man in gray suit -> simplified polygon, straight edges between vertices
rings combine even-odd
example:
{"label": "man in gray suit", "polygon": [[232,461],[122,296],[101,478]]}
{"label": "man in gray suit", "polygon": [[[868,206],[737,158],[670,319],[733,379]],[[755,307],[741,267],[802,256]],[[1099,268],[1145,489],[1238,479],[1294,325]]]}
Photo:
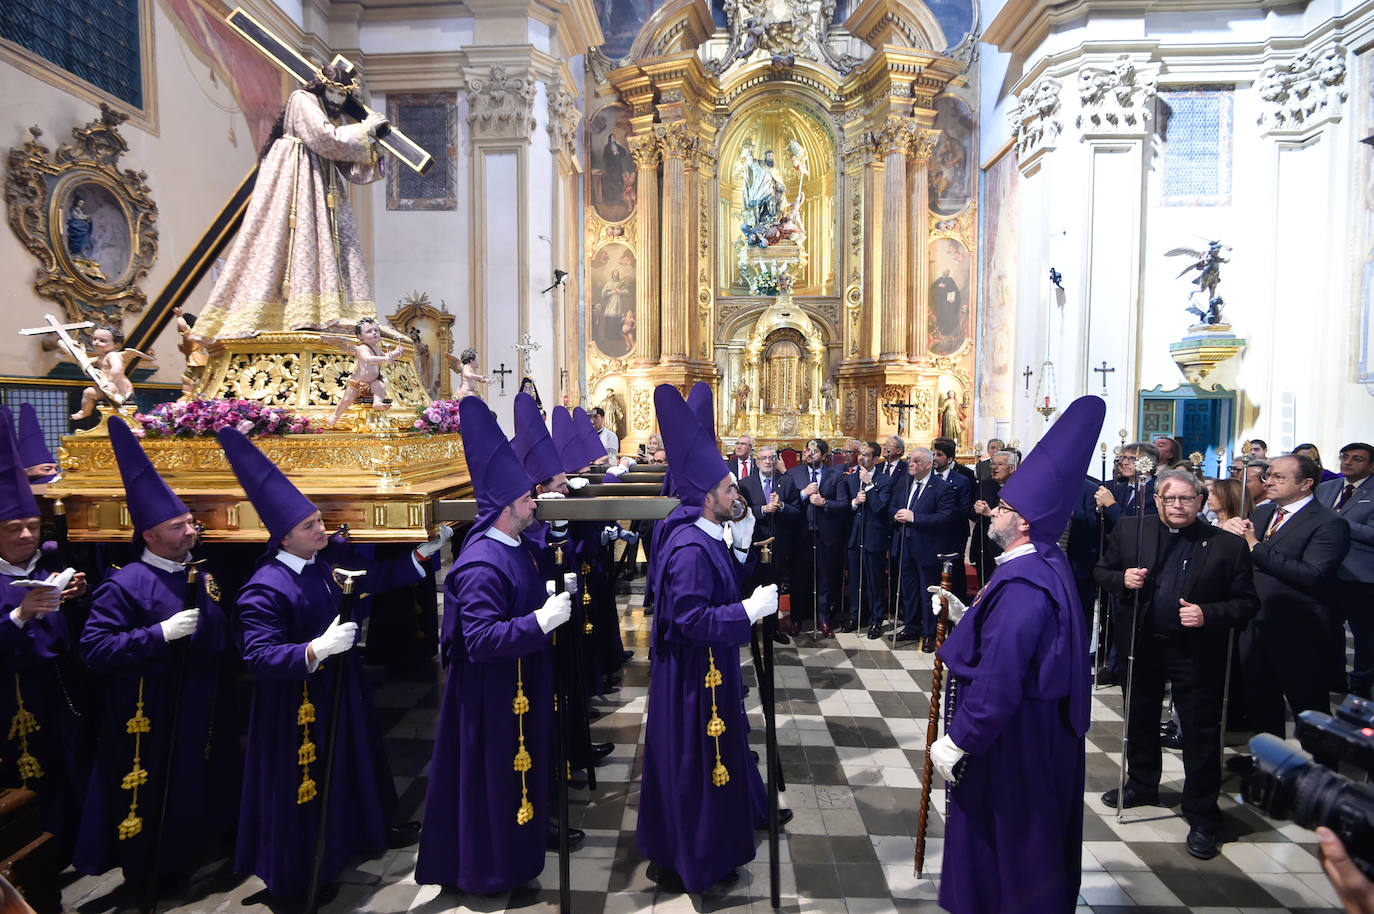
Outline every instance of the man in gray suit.
{"label": "man in gray suit", "polygon": [[1351,535],[1351,547],[1340,567],[1333,588],[1334,606],[1345,616],[1354,639],[1354,662],[1348,678],[1348,689],[1353,694],[1369,699],[1374,681],[1374,485],[1367,484],[1374,469],[1374,446],[1366,443],[1351,443],[1342,448],[1340,455],[1340,477],[1323,482],[1318,486],[1316,500],[1334,511],[1348,522]]}

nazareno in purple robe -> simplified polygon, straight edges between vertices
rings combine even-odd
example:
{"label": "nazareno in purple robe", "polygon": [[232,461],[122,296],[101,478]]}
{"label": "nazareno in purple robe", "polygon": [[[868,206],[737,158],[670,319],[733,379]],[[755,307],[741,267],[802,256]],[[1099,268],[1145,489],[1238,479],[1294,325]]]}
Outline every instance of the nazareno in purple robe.
{"label": "nazareno in purple robe", "polygon": [[[66,612],[72,601],[65,601],[58,611],[37,616],[19,628],[9,616],[30,591],[9,585],[19,577],[0,572],[0,725],[8,735],[21,696],[26,710],[32,714],[39,729],[27,735],[27,750],[41,766],[41,777],[27,779],[26,786],[37,793],[43,812],[44,829],[56,836],[61,867],[70,862],[80,822],[90,767],[86,714],[85,672],[76,655]],[[17,734],[10,736],[0,754],[0,786],[20,786],[23,782],[16,765],[21,754],[21,737]],[[41,556],[33,570],[22,577],[41,578],[66,566],[49,556]]]}
{"label": "nazareno in purple robe", "polygon": [[966,754],[956,786],[950,787],[939,903],[950,912],[1048,913],[1074,911],[1080,885],[1085,776],[1085,735],[1088,726],[1090,686],[1085,626],[1067,558],[1055,544],[1036,544],[1036,552],[1002,563],[939,651],[951,674],[946,709],[947,734]]}
{"label": "nazareno in purple robe", "polygon": [[[196,632],[187,639],[167,643],[158,624],[185,609],[186,573],[168,572],[137,561],[124,566],[100,584],[93,595],[91,612],[80,638],[81,653],[93,676],[93,693],[101,698],[99,737],[74,859],[77,870],[87,874],[101,874],[113,866],[122,866],[126,883],[142,885],[150,870],[169,745],[177,650],[189,650],[181,708],[161,872],[169,875],[191,863],[210,840],[233,829],[234,799],[238,789],[238,739],[228,686],[229,625],[218,603],[207,594],[205,576],[200,577],[196,603],[201,612]],[[120,785],[133,766],[136,736],[127,732],[127,722],[135,716],[142,682],[143,715],[149,719],[149,731],[139,739],[139,757],[148,779],[138,790],[136,815],[143,819],[142,832],[121,841],[118,830],[130,812],[132,793]]]}
{"label": "nazareno in purple robe", "polygon": [[[755,857],[755,827],[766,817],[767,795],[748,743],[738,646],[749,640],[751,626],[741,601],[741,584],[749,568],[735,561],[728,547],[693,523],[681,523],[671,529],[653,555],[662,557],[655,589],[657,602],[652,641],[653,657],[636,846],[644,857],[679,874],[687,891],[700,893]],[[718,742],[706,733],[712,713],[712,691],[704,685],[710,664],[709,651],[722,682],[715,689],[716,712],[726,726],[719,738],[719,758],[730,775],[723,787],[713,784]]]}
{"label": "nazareno in purple robe", "polygon": [[[298,574],[273,555],[264,559],[238,596],[243,659],[255,677],[237,841],[236,870],[262,877],[269,892],[280,897],[305,894],[309,884],[321,805],[334,665],[343,663],[342,700],[321,882],[332,882],[354,854],[374,855],[385,852],[398,801],[357,648],[327,659],[312,673],[307,669],[306,648],[340,611],[343,596],[330,565],[368,571],[354,583],[354,594],[373,594],[372,608],[386,607],[385,592],[417,582],[422,576],[410,552],[385,562],[363,562],[346,548],[332,543]],[[306,686],[317,716],[308,733],[316,748],[316,761],[309,765],[309,777],[317,783],[317,797],[303,804],[296,802],[305,775],[298,756],[304,732],[297,719]],[[358,600],[354,621],[360,622],[366,601]]]}
{"label": "nazareno in purple robe", "polygon": [[[544,864],[555,747],[551,637],[543,633],[533,613],[548,599],[538,565],[538,548],[526,538],[517,547],[480,535],[466,543],[446,579],[441,648],[448,672],[428,782],[425,816],[415,874],[416,883],[452,885],[467,893],[495,893],[515,888],[539,876]],[[519,748],[521,728],[531,765],[522,782],[513,762]],[[529,710],[518,718],[513,707],[517,692],[517,672]],[[522,825],[516,821],[524,797],[533,805],[533,819]]]}

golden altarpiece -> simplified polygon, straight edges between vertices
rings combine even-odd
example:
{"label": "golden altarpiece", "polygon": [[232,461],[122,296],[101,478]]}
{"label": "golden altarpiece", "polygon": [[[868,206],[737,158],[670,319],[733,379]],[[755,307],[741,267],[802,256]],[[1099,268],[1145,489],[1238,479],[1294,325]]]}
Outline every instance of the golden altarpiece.
{"label": "golden altarpiece", "polygon": [[[652,389],[664,381],[686,389],[701,379],[714,386],[718,432],[795,445],[812,436],[879,438],[897,432],[923,442],[943,431],[959,439],[961,453],[973,450],[969,424],[975,354],[976,121],[971,38],[951,51],[935,17],[919,0],[864,0],[834,23],[834,0],[726,0],[727,30],[716,29],[705,0],[670,0],[646,21],[626,58],[612,63],[593,51],[588,62],[586,274],[587,388],[593,403],[609,389],[628,391],[628,443],[643,442],[653,430]],[[764,235],[754,227],[771,183],[774,218],[780,211],[785,230]]]}

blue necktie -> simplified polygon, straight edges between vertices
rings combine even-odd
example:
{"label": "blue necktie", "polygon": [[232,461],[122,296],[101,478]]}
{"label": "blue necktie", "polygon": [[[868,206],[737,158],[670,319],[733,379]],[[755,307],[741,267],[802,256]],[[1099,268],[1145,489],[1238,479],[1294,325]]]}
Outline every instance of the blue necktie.
{"label": "blue necktie", "polygon": [[765,499],[765,505],[771,498],[771,476],[763,478],[763,491]]}

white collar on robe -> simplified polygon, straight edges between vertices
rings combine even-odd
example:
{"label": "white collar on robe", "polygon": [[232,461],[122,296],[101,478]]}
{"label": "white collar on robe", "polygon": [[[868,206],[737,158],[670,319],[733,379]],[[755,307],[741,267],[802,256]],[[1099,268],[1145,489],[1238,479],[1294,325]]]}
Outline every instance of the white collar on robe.
{"label": "white collar on robe", "polygon": [[[140,560],[144,563],[159,570],[170,573],[179,573],[185,570],[186,562],[179,562],[158,556],[146,547]],[[186,561],[190,560],[190,552],[186,556]]]}
{"label": "white collar on robe", "polygon": [[517,539],[511,537],[493,526],[486,529],[483,535],[505,545],[512,547],[519,547],[520,543]]}
{"label": "white collar on robe", "polygon": [[41,548],[36,550],[26,566],[16,566],[0,558],[0,572],[9,576],[22,579],[28,578],[36,566],[41,556]]}
{"label": "white collar on robe", "polygon": [[700,516],[695,520],[694,525],[706,533],[712,538],[718,541],[724,542],[725,538],[723,525],[717,525]]}
{"label": "white collar on robe", "polygon": [[994,558],[994,562],[999,566],[1016,558],[1037,552],[1034,545],[1031,541],[1006,552],[1005,552]]}
{"label": "white collar on robe", "polygon": [[308,559],[302,558],[286,551],[283,549],[279,549],[276,555],[277,560],[299,575],[306,566],[314,564],[315,560],[314,554]]}

